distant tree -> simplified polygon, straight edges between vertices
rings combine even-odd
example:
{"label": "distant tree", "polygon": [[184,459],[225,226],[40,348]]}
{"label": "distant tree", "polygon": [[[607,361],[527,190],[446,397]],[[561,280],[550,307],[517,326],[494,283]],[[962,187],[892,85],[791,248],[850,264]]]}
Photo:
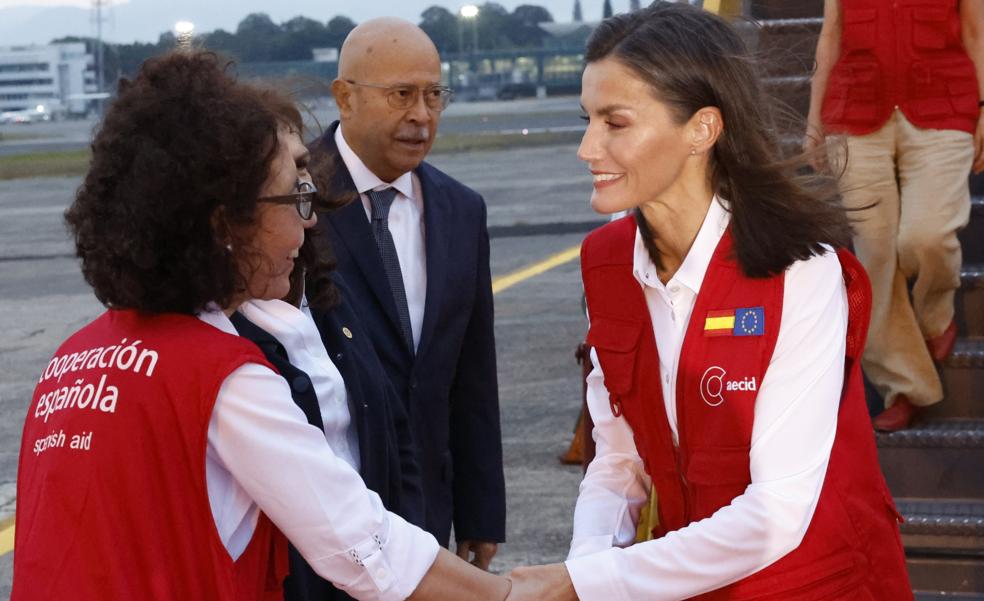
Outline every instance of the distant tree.
{"label": "distant tree", "polygon": [[457,17],[444,7],[434,5],[421,12],[421,19],[419,26],[425,31],[435,44],[441,53],[459,52],[459,30],[460,24]]}
{"label": "distant tree", "polygon": [[630,0],[630,12],[632,12],[640,10],[641,6],[640,4],[640,0]]}
{"label": "distant tree", "polygon": [[603,9],[603,14],[602,18],[607,19],[613,15],[613,11],[610,0],[604,0]]}
{"label": "distant tree", "polygon": [[312,58],[311,49],[330,45],[327,27],[320,22],[306,17],[298,16],[280,25],[281,33],[276,39],[275,47],[271,53],[271,60],[306,60]]}
{"label": "distant tree", "polygon": [[114,54],[118,55],[119,65],[119,72],[115,75],[118,77],[134,77],[137,73],[141,65],[149,58],[165,51],[171,47],[163,48],[157,44],[135,42],[131,44],[120,44],[114,46]]}
{"label": "distant tree", "polygon": [[515,8],[512,14],[514,20],[523,24],[534,25],[545,22],[553,22],[553,17],[547,9],[541,6],[533,5],[520,5]]}
{"label": "distant tree", "polygon": [[512,43],[507,34],[511,23],[510,14],[502,5],[495,2],[487,2],[479,7],[479,13],[477,17],[478,36],[479,48],[491,49],[511,47]]}
{"label": "distant tree", "polygon": [[573,22],[582,22],[583,20],[582,10],[580,0],[575,0],[573,12]]}
{"label": "distant tree", "polygon": [[542,41],[545,34],[539,27],[539,23],[553,22],[552,16],[546,8],[534,5],[519,5],[510,16],[511,24],[506,33],[513,45],[520,47],[538,47],[542,45]]}
{"label": "distant tree", "polygon": [[222,29],[217,30],[201,35],[201,41],[202,45],[209,50],[234,56],[238,56],[239,52],[239,40],[237,36]]}
{"label": "distant tree", "polygon": [[336,16],[329,20],[326,25],[330,46],[341,48],[342,43],[351,31],[356,27],[356,23],[349,18],[344,16]]}
{"label": "distant tree", "polygon": [[273,60],[273,50],[282,35],[282,29],[265,13],[253,13],[246,16],[237,26],[236,34],[239,48],[238,57],[245,62],[252,62]]}

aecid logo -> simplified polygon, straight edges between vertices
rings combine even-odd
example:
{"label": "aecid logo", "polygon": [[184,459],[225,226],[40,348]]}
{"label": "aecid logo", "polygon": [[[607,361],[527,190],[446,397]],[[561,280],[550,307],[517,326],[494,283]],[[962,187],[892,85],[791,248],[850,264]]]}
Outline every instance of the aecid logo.
{"label": "aecid logo", "polygon": [[720,405],[725,401],[723,393],[727,391],[757,392],[757,380],[753,377],[748,377],[738,380],[726,380],[727,372],[719,366],[712,366],[705,371],[701,379],[700,388],[701,397],[708,406],[715,407]]}

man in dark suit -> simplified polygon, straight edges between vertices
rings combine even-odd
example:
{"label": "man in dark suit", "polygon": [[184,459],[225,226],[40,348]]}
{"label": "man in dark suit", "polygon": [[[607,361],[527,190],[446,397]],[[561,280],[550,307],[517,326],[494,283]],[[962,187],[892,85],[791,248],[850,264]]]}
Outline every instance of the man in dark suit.
{"label": "man in dark suit", "polygon": [[450,91],[440,85],[441,68],[437,50],[426,34],[412,23],[384,17],[356,27],[343,44],[339,59],[339,77],[331,86],[341,116],[311,148],[316,172],[318,163],[330,163],[327,198],[351,200],[337,210],[320,213],[319,226],[333,243],[340,272],[348,283],[386,373],[410,416],[423,478],[426,529],[447,546],[453,521],[459,555],[486,569],[505,533],[505,501],[493,328],[493,312],[485,204],[481,196],[423,161],[433,142],[441,111],[450,99]]}

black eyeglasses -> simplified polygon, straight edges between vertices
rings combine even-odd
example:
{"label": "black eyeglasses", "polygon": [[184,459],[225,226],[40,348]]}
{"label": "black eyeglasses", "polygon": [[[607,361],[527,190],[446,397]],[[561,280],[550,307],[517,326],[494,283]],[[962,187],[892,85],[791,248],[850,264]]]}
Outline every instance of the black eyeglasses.
{"label": "black eyeglasses", "polygon": [[390,86],[358,82],[351,80],[345,80],[348,84],[384,90],[388,102],[391,107],[398,110],[407,110],[416,104],[421,93],[423,93],[425,103],[428,108],[437,112],[443,111],[450,103],[453,97],[453,91],[446,86],[436,85],[427,86],[422,88],[408,84],[400,84]]}
{"label": "black eyeglasses", "polygon": [[256,200],[259,202],[281,204],[294,204],[298,213],[303,220],[307,220],[312,217],[314,210],[313,202],[317,191],[316,187],[310,182],[298,180],[295,185],[295,192],[287,195],[263,197]]}

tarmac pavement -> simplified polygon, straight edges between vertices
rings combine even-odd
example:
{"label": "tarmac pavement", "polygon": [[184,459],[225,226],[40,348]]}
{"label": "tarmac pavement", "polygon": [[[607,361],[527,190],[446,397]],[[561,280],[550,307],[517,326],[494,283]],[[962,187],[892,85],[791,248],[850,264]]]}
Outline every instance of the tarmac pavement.
{"label": "tarmac pavement", "polygon": [[[495,297],[497,350],[508,507],[508,540],[491,566],[496,571],[506,571],[516,565],[560,561],[566,554],[581,468],[560,465],[557,458],[569,444],[580,404],[580,371],[572,355],[585,330],[578,262],[574,260],[502,292]],[[0,343],[0,522],[15,510],[14,487],[22,424],[38,372],[63,339],[103,311],[80,275],[60,217],[80,182],[79,178],[40,178],[0,182],[0,327],[7,334]],[[510,273],[579,243],[588,229],[604,222],[587,204],[591,189],[590,174],[575,157],[576,147],[566,146],[436,155],[431,162],[483,194],[489,207],[493,277]],[[0,599],[8,599],[13,554],[0,557]]]}

